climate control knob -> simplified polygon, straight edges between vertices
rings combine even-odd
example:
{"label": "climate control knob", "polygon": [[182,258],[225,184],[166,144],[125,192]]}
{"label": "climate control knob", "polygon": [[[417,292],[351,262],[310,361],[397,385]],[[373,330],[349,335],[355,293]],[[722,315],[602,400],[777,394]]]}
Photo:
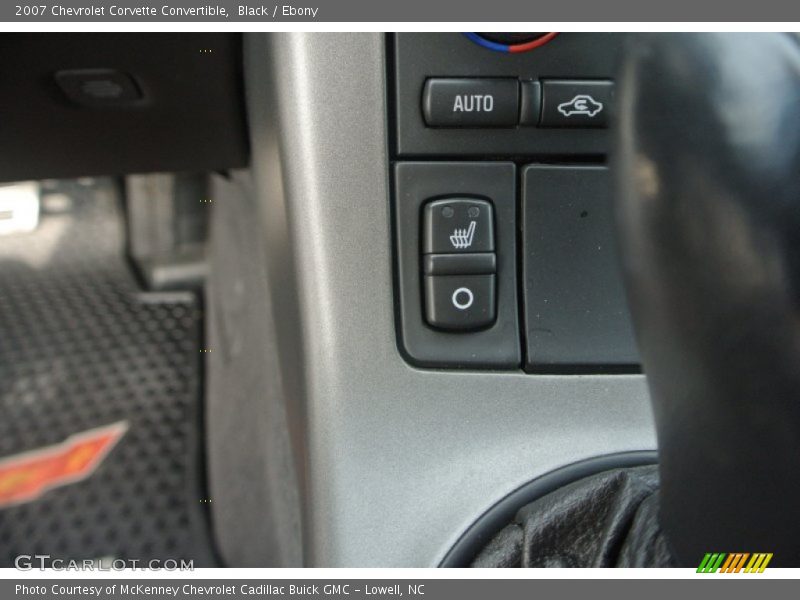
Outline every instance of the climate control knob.
{"label": "climate control knob", "polygon": [[542,32],[532,33],[520,32],[510,33],[488,32],[471,32],[465,34],[468,38],[477,44],[491,50],[500,52],[511,53],[517,53],[529,51],[542,46],[552,40],[558,34],[555,32]]}

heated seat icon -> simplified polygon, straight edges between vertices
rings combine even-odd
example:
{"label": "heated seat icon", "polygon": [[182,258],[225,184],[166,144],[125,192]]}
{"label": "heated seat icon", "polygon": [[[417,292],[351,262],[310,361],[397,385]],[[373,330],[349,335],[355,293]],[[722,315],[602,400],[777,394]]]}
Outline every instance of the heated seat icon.
{"label": "heated seat icon", "polygon": [[476,221],[471,221],[467,229],[461,228],[456,228],[450,236],[450,241],[454,248],[459,249],[465,249],[471,247],[473,240],[476,227]]}

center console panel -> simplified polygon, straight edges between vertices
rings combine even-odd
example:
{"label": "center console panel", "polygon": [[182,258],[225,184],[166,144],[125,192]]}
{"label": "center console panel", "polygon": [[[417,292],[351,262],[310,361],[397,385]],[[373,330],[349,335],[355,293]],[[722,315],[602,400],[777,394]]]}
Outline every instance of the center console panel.
{"label": "center console panel", "polygon": [[639,361],[621,280],[613,232],[612,193],[607,162],[615,121],[615,70],[623,41],[622,36],[596,33],[579,34],[516,34],[400,33],[389,38],[392,133],[391,151],[395,229],[396,285],[399,345],[408,362],[420,367],[525,370],[529,372],[637,372]]}

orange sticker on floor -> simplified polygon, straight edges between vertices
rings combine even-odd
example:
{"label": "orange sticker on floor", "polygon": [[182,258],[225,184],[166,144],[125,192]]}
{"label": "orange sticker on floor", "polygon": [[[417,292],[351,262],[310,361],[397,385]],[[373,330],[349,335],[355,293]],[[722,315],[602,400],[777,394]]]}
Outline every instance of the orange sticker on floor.
{"label": "orange sticker on floor", "polygon": [[36,500],[49,490],[85,479],[94,472],[106,456],[128,429],[127,421],[121,421],[113,424],[93,429],[70,436],[62,443],[0,459],[0,508]]}

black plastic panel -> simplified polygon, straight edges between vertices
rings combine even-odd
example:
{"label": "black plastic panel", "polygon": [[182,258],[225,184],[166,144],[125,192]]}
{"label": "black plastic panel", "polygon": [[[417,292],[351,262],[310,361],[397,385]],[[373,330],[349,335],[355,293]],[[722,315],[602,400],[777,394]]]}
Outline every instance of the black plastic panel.
{"label": "black plastic panel", "polygon": [[[395,211],[397,232],[398,280],[400,344],[408,359],[416,365],[425,366],[514,368],[521,364],[517,302],[516,264],[516,169],[513,163],[471,163],[411,162],[395,164]],[[487,199],[494,206],[495,244],[497,259],[497,317],[493,325],[480,331],[454,333],[434,329],[427,325],[423,313],[421,220],[423,204],[429,200],[448,196]]]}
{"label": "black plastic panel", "polygon": [[[638,372],[640,368],[616,253],[608,171],[605,165],[614,133],[615,111],[614,83],[624,36],[620,34],[564,33],[540,48],[521,54],[503,54],[478,46],[461,33],[399,33],[389,38],[395,142],[392,149],[395,160],[414,158],[423,162],[397,164],[395,186],[399,275],[398,282],[400,343],[409,361],[420,366],[450,366],[513,367],[522,362],[528,371],[542,373]],[[501,228],[498,214],[499,268],[506,264],[500,253],[522,260],[514,299],[498,304],[498,323],[483,331],[455,334],[433,330],[425,324],[424,297],[419,270],[419,205],[436,194],[455,195],[463,189],[450,183],[458,174],[448,168],[474,169],[475,165],[513,168],[511,161],[522,171],[518,184],[522,192],[508,207],[521,216],[515,239]],[[455,81],[519,81],[519,125],[509,127],[505,117],[493,128],[491,118],[450,114],[447,128],[425,126],[423,89],[435,77]],[[503,315],[512,302],[524,305],[518,331],[498,334],[497,328],[509,325]],[[498,294],[503,294],[510,280],[498,271]],[[473,87],[457,94],[493,94],[493,90]],[[449,97],[453,114],[460,106],[452,92]],[[525,359],[507,353],[523,346]],[[433,162],[457,159],[482,161],[453,163]],[[474,186],[463,193],[481,195]],[[580,113],[588,106],[591,114]]]}
{"label": "black plastic panel", "polygon": [[[5,34],[0,37],[0,90],[2,121],[0,128],[0,181],[159,171],[204,171],[247,165],[248,154],[241,80],[241,36],[237,34],[203,33],[72,33],[68,34]],[[143,97],[135,101],[82,105],[56,82],[56,72],[90,69],[116,73],[116,84],[129,76]]]}
{"label": "black plastic panel", "polygon": [[470,156],[493,157],[598,156],[607,152],[610,135],[606,129],[546,129],[534,127],[445,129],[425,127],[422,111],[422,91],[427,77],[512,77],[521,80],[612,80],[623,36],[617,34],[589,33],[563,33],[542,47],[521,54],[506,54],[492,51],[477,45],[460,33],[399,33],[394,36],[395,93],[397,138],[397,153],[402,156]]}
{"label": "black plastic panel", "polygon": [[636,365],[639,361],[623,286],[615,243],[609,172],[603,166],[571,166],[531,165],[522,171],[523,225],[523,265],[528,367],[534,370],[549,370],[553,367],[584,367]]}

